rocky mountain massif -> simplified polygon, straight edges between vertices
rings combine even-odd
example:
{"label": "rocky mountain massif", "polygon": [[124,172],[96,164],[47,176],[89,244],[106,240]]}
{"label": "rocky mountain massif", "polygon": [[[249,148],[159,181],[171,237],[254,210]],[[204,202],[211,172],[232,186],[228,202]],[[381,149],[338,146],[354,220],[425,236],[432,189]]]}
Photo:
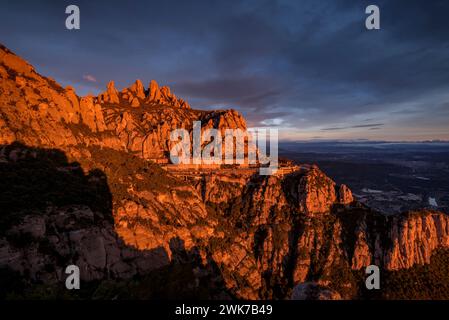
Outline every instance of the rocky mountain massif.
{"label": "rocky mountain massif", "polygon": [[[202,128],[246,128],[245,119],[235,110],[202,111],[192,109],[187,102],[175,96],[168,87],[160,87],[152,80],[146,90],[140,80],[119,92],[111,81],[106,91],[98,96],[79,97],[71,87],[63,88],[52,79],[39,75],[32,66],[1,45],[0,50],[0,226],[0,297],[9,299],[22,298],[112,299],[123,298],[179,298],[186,297],[218,299],[237,298],[253,299],[318,298],[326,299],[415,298],[448,298],[449,220],[445,213],[431,211],[409,212],[394,216],[385,216],[358,203],[346,185],[338,186],[314,165],[301,165],[292,173],[262,177],[249,169],[214,170],[176,173],[161,167],[171,147],[170,130],[177,128],[192,130],[193,121],[202,121]],[[374,292],[365,289],[364,267],[377,264],[382,272],[382,290]],[[75,263],[81,270],[82,290],[70,291],[64,288],[65,266]]]}

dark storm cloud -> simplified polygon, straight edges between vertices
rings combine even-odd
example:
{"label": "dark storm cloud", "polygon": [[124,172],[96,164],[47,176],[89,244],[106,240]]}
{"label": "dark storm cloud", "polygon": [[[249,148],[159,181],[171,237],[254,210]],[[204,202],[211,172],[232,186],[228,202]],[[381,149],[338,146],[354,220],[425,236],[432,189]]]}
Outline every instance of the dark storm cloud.
{"label": "dark storm cloud", "polygon": [[177,83],[179,88],[178,92],[181,94],[192,95],[208,99],[220,101],[227,101],[232,102],[237,101],[241,104],[246,105],[256,105],[271,97],[279,95],[281,93],[279,89],[270,87],[268,78],[258,77],[251,77],[229,78],[224,77],[196,82],[192,81],[188,81]]}
{"label": "dark storm cloud", "polygon": [[[139,78],[146,82],[152,79],[171,86],[177,95],[185,97],[195,108],[232,107],[241,111],[252,125],[278,123],[291,129],[326,128],[315,131],[340,132],[350,129],[370,130],[386,125],[397,128],[398,134],[412,119],[433,128],[440,126],[442,133],[448,133],[440,117],[448,116],[443,106],[448,103],[449,65],[449,1],[404,1],[316,1],[258,0],[250,1],[179,1],[3,1],[0,5],[0,41],[38,67],[38,71],[51,76],[64,84],[72,84],[82,93],[102,91],[108,80],[113,79],[121,87]],[[78,4],[81,10],[81,31],[67,31],[64,27],[65,7],[69,4]],[[381,31],[367,31],[364,26],[365,9],[368,4],[378,4],[381,11]]]}
{"label": "dark storm cloud", "polygon": [[347,129],[347,127],[329,127],[331,128],[326,128],[320,129],[323,131],[335,131]]}
{"label": "dark storm cloud", "polygon": [[363,124],[351,126],[351,128],[364,128],[379,127],[385,125],[381,123],[376,123],[374,124]]}
{"label": "dark storm cloud", "polygon": [[384,124],[382,123],[375,123],[371,124],[362,124],[350,126],[342,127],[332,127],[320,129],[323,131],[333,131],[349,129],[366,128],[371,129],[375,129],[384,126]]}

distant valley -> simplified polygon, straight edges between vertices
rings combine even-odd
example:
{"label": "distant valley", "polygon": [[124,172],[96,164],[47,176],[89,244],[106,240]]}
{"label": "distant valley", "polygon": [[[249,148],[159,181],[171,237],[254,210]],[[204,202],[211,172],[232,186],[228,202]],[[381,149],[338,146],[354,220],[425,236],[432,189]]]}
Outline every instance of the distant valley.
{"label": "distant valley", "polygon": [[314,142],[285,142],[280,144],[280,155],[294,160],[300,163],[315,163],[338,183],[343,182],[349,186],[358,200],[379,211],[391,214],[424,207],[448,211],[449,203],[449,143],[443,142],[400,143],[359,141],[348,142],[334,141]]}

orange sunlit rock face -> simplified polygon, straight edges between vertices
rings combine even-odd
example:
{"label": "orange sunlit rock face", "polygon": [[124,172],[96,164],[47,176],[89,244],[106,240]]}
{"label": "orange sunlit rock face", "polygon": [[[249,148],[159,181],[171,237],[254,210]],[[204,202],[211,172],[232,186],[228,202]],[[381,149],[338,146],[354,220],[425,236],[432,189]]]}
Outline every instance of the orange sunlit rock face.
{"label": "orange sunlit rock face", "polygon": [[[50,264],[59,271],[67,261],[79,265],[85,281],[113,278],[124,282],[137,275],[144,276],[168,266],[189,266],[189,275],[196,281],[207,279],[215,291],[209,292],[209,298],[237,297],[247,299],[288,298],[295,287],[296,296],[303,296],[307,290],[322,298],[357,298],[357,289],[353,283],[352,273],[373,263],[386,270],[401,270],[428,263],[437,250],[449,247],[449,220],[444,213],[425,210],[388,217],[361,205],[346,185],[338,185],[315,165],[286,163],[276,175],[262,176],[253,167],[170,167],[167,163],[171,147],[170,132],[177,127],[192,131],[193,121],[201,121],[203,129],[246,129],[245,118],[235,110],[204,111],[192,109],[188,103],[152,79],[147,89],[140,80],[119,92],[112,81],[108,83],[106,91],[98,96],[78,97],[73,87],[63,88],[52,79],[42,76],[27,62],[0,46],[0,180],[9,186],[1,195],[2,215],[16,218],[4,221],[0,237],[0,267],[7,267],[34,280],[42,277],[52,285],[62,280],[62,273],[47,270]],[[349,276],[344,284],[333,282],[335,270]],[[23,247],[13,240],[21,237],[30,242]],[[169,278],[176,283],[186,280]]]}

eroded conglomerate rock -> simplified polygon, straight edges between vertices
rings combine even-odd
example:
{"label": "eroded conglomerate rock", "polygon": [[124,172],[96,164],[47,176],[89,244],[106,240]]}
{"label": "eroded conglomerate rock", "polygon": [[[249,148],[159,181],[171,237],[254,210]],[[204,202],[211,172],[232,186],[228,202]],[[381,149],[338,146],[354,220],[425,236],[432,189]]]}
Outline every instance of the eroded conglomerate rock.
{"label": "eroded conglomerate rock", "polygon": [[344,204],[351,204],[354,200],[351,190],[344,184],[343,184],[339,186],[338,199],[339,203]]}
{"label": "eroded conglomerate rock", "polygon": [[[222,290],[235,297],[249,299],[290,297],[294,287],[294,296],[301,298],[331,299],[352,297],[337,291],[353,286],[347,278],[335,282],[344,274],[375,264],[387,270],[398,270],[429,262],[435,250],[449,247],[449,221],[445,214],[430,210],[387,217],[357,203],[348,187],[336,184],[315,166],[303,166],[288,175],[259,176],[250,170],[227,170],[206,173],[186,172],[176,177],[145,159],[164,160],[173,145],[169,133],[174,129],[184,128],[191,131],[194,121],[201,121],[202,129],[218,128],[223,136],[226,129],[246,129],[245,119],[235,110],[200,111],[191,109],[187,102],[175,96],[168,87],[161,87],[153,80],[146,91],[140,80],[119,92],[111,81],[102,95],[79,98],[72,87],[63,88],[54,81],[38,74],[31,65],[1,46],[0,54],[0,171],[5,202],[37,193],[33,201],[17,201],[3,208],[2,217],[20,217],[15,221],[8,220],[0,227],[0,266],[27,276],[30,284],[36,281],[61,282],[65,265],[74,263],[80,266],[83,281],[114,279],[128,279],[174,263],[195,264],[195,274],[203,274],[223,285]],[[20,172],[57,183],[42,203],[43,188],[51,184],[22,186],[28,179],[11,176]],[[10,185],[18,187],[15,196],[8,196],[7,179]],[[26,166],[42,160],[43,164]]]}
{"label": "eroded conglomerate rock", "polygon": [[[127,154],[111,150],[90,148],[89,158],[80,158],[81,163],[68,161],[60,151],[27,147],[17,143],[0,148],[0,173],[3,181],[16,197],[10,197],[3,184],[0,197],[4,214],[0,219],[0,267],[26,276],[24,282],[46,281],[47,285],[57,284],[65,278],[64,271],[67,265],[74,264],[79,267],[82,281],[105,280],[110,278],[125,279],[145,275],[154,270],[168,265],[181,254],[188,256],[190,251],[197,253],[196,245],[210,237],[216,223],[213,218],[209,220],[203,203],[192,187],[169,176],[154,164],[144,162],[138,158],[128,158]],[[15,177],[32,171],[35,181],[29,180],[19,183]],[[150,175],[146,180],[144,174]],[[133,167],[132,174],[128,171]]]}
{"label": "eroded conglomerate rock", "polygon": [[145,99],[146,95],[145,94],[145,90],[143,85],[141,81],[140,80],[136,80],[136,82],[130,87],[130,91],[133,92],[138,99]]}
{"label": "eroded conglomerate rock", "polygon": [[412,213],[404,217],[396,217],[392,218],[390,233],[390,238],[393,243],[392,248],[385,255],[385,264],[387,268],[395,270],[412,267],[415,264],[422,264],[429,263],[433,251],[437,248],[449,246],[449,217],[440,213],[434,212],[429,212],[425,213],[419,212],[414,214]]}
{"label": "eroded conglomerate rock", "polygon": [[107,103],[116,104],[120,103],[119,97],[118,95],[118,91],[115,87],[115,85],[114,81],[110,81],[107,86],[107,88],[106,92],[105,92],[99,96],[99,102],[102,103]]}
{"label": "eroded conglomerate rock", "polygon": [[[203,191],[204,201],[226,217],[217,224],[223,232],[215,232],[209,243],[208,249],[219,266],[227,288],[236,296],[249,299],[260,298],[286,297],[290,288],[297,284],[313,280],[326,287],[336,279],[340,279],[341,273],[359,270],[371,264],[375,264],[387,270],[394,270],[430,262],[430,257],[435,249],[447,247],[447,217],[442,213],[419,213],[392,218],[373,212],[355,202],[347,186],[335,188],[335,183],[313,166],[283,177],[273,176],[263,178],[259,177],[226,175],[222,174],[195,180],[197,189]],[[354,290],[353,283],[342,284],[344,288]],[[312,207],[303,204],[311,203],[311,198],[315,200]],[[330,295],[330,299],[338,296]],[[345,294],[344,298],[352,297]],[[335,190],[339,191],[336,197]]]}
{"label": "eroded conglomerate rock", "polygon": [[317,168],[315,166],[302,178],[298,187],[299,202],[302,211],[311,216],[322,213],[329,212],[331,206],[336,200],[335,183]]}
{"label": "eroded conglomerate rock", "polygon": [[[306,167],[295,173],[285,176],[238,176],[221,174],[196,180],[196,188],[203,191],[204,201],[213,209],[220,212],[223,217],[216,226],[225,232],[216,232],[210,240],[208,249],[219,266],[226,286],[236,296],[249,299],[261,298],[285,297],[289,287],[296,283],[304,282],[319,262],[324,270],[330,270],[333,263],[342,257],[340,234],[341,226],[338,222],[326,224],[325,220],[330,216],[333,205],[340,205],[335,198],[333,203],[326,201],[331,197],[325,193],[332,192],[326,183],[333,185],[318,169]],[[311,189],[304,183],[313,176],[315,180],[314,193],[323,195],[322,209],[311,216],[309,208],[303,206],[299,199],[304,199],[301,187]],[[324,181],[315,181],[322,177]]]}
{"label": "eroded conglomerate rock", "polygon": [[[79,98],[71,86],[64,89],[51,79],[39,75],[32,66],[2,46],[0,50],[0,101],[2,108],[0,115],[0,143],[20,141],[30,145],[69,148],[80,144],[111,148],[117,150],[131,152],[146,159],[168,161],[170,150],[174,143],[169,141],[171,130],[182,128],[192,130],[193,121],[202,121],[203,129],[219,128],[224,136],[224,129],[238,128],[245,130],[246,124],[242,116],[234,110],[208,111],[192,110],[186,101],[175,96],[168,87],[159,87],[156,81],[152,80],[147,91],[140,80],[119,92],[112,81],[108,83],[106,91],[97,97],[89,96]],[[86,130],[78,124],[86,125]]]}
{"label": "eroded conglomerate rock", "polygon": [[94,104],[94,99],[92,96],[82,97],[79,104],[79,108],[81,115],[82,123],[89,127],[92,132],[101,132],[106,130],[106,126],[104,120],[101,106],[98,104]]}
{"label": "eroded conglomerate rock", "polygon": [[[144,252],[129,246],[116,234],[113,224],[107,223],[95,223],[95,215],[90,208],[81,206],[70,206],[66,207],[48,207],[45,211],[45,215],[33,216],[34,215],[25,216],[19,226],[6,231],[6,238],[0,238],[0,266],[9,268],[13,271],[28,275],[31,281],[45,281],[49,284],[65,280],[64,272],[66,265],[75,264],[80,268],[80,274],[82,281],[102,280],[112,276],[118,278],[129,278],[137,274],[144,274],[168,264],[170,259],[162,247],[150,251]],[[29,238],[29,243],[23,247],[15,243],[15,239],[25,238]],[[50,265],[53,269],[48,269]]]}
{"label": "eroded conglomerate rock", "polygon": [[417,264],[426,264],[430,263],[431,257],[437,248],[449,248],[449,217],[441,212],[423,210],[419,212],[411,212],[389,217],[382,217],[380,221],[384,227],[382,232],[375,232],[373,222],[366,222],[371,217],[364,217],[360,222],[355,232],[356,236],[355,248],[352,263],[354,269],[359,269],[371,264],[375,264],[383,267],[388,270],[397,270],[410,268]]}
{"label": "eroded conglomerate rock", "polygon": [[[105,131],[105,126],[101,106],[95,103],[93,97],[79,98],[72,87],[63,88],[51,79],[39,75],[32,66],[12,53],[4,47],[0,47],[0,103],[2,107],[0,115],[0,126],[4,126],[0,136],[0,142],[6,144],[15,141],[20,141],[28,145],[69,148],[82,143],[103,145],[104,141],[92,134],[98,131]],[[89,128],[85,133],[81,127],[74,128],[82,122]],[[120,146],[120,141],[116,138],[116,142],[112,142],[111,146]],[[110,136],[109,140],[114,137]]]}

